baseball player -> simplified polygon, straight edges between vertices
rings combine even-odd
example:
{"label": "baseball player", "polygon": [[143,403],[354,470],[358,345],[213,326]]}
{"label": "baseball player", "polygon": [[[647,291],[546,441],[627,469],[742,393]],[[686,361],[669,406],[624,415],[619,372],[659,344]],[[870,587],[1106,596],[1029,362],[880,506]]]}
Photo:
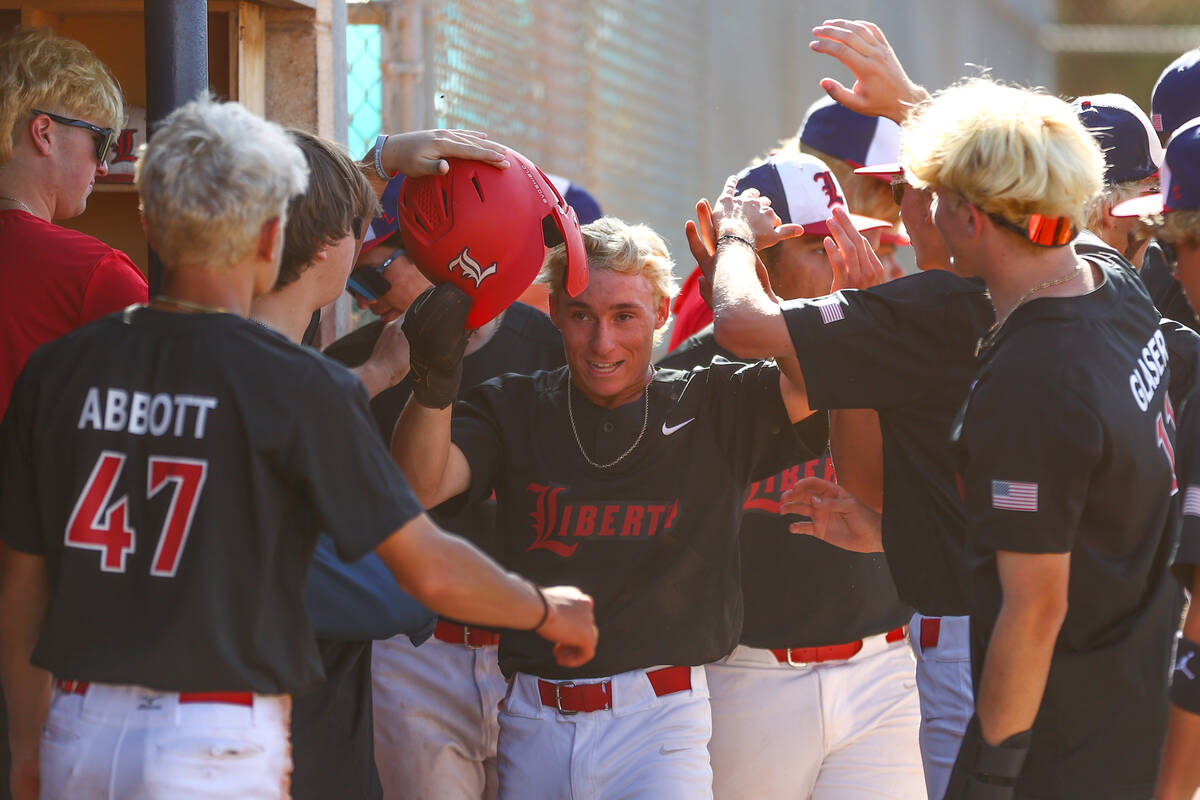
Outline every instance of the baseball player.
{"label": "baseball player", "polygon": [[[372,735],[371,641],[403,634],[420,641],[432,634],[435,617],[401,590],[378,556],[372,553],[348,565],[337,558],[335,542],[328,536],[320,536],[307,577],[305,603],[315,635],[325,678],[317,687],[294,698],[291,731],[293,763],[292,796],[298,800],[334,797],[377,798],[381,793]],[[290,200],[279,276],[272,291],[254,299],[251,311],[253,319],[298,342],[313,312],[335,300],[341,292],[364,221],[373,215],[379,202],[357,166],[335,143],[298,130],[287,132],[303,153],[309,172],[309,191]],[[397,322],[393,323],[355,370],[371,395],[408,372],[408,347]]]}
{"label": "baseball player", "polygon": [[[497,790],[496,751],[499,729],[496,713],[507,686],[497,662],[499,632],[441,618],[431,639],[417,648],[407,635],[376,643],[373,653],[375,748],[385,797],[494,798]],[[523,303],[516,303],[472,335],[464,355],[460,399],[478,383],[508,372],[524,374],[561,367],[564,363],[561,335],[547,316]],[[397,232],[395,180],[382,198],[386,209],[371,225],[377,243],[359,257],[357,269],[372,264],[389,286],[376,293],[365,283],[351,283],[351,292],[384,319],[395,319],[407,309],[416,295],[412,289],[431,285],[405,255]],[[440,526],[469,540],[496,557],[495,504],[491,499],[457,510],[436,509],[430,513]],[[351,367],[365,363],[377,347],[384,324],[377,321],[350,334],[327,348],[326,354]],[[372,398],[371,409],[385,440],[389,440],[399,414],[413,391],[408,378]]]}
{"label": "baseball player", "polygon": [[[568,665],[586,663],[595,641],[589,598],[570,588],[537,589],[431,525],[377,443],[359,383],[343,369],[246,319],[252,300],[276,283],[286,204],[308,182],[303,156],[282,131],[236,105],[201,100],[181,107],[165,120],[139,162],[137,182],[149,237],[165,263],[164,290],[149,305],[114,314],[38,350],[22,373],[0,431],[0,530],[7,550],[0,571],[4,690],[10,706],[16,797],[100,797],[285,797],[289,791],[288,698],[320,680],[320,664],[302,603],[302,586],[318,528],[328,533],[349,561],[376,550],[398,580],[431,608],[486,623],[537,630],[557,641],[557,655]],[[445,145],[418,135],[401,144],[431,159],[405,158],[406,171],[435,170]],[[352,259],[354,242],[338,251]]]}
{"label": "baseball player", "polygon": [[415,374],[423,374],[395,429],[392,452],[428,507],[459,497],[473,503],[495,492],[502,561],[538,576],[569,576],[595,593],[602,646],[595,661],[581,670],[555,664],[551,652],[520,632],[505,632],[500,642],[499,665],[511,682],[500,713],[499,774],[501,798],[622,797],[684,798],[711,797],[712,777],[707,750],[711,721],[703,665],[724,656],[735,646],[742,615],[736,532],[746,484],[779,469],[763,458],[795,421],[811,415],[802,395],[771,363],[747,366],[722,362],[687,373],[650,367],[655,332],[667,322],[672,265],[663,241],[647,227],[604,218],[583,228],[590,283],[573,299],[563,286],[569,256],[561,246],[551,253],[543,273],[551,292],[551,316],[564,337],[567,367],[530,376],[505,375],[476,387],[451,413],[456,365],[436,338],[424,334],[425,303],[434,308],[451,301],[443,285],[418,300],[405,319]]}
{"label": "baseball player", "polygon": [[[969,640],[969,580],[963,550],[965,516],[955,477],[957,463],[946,434],[975,373],[975,346],[995,319],[982,282],[934,268],[863,291],[845,290],[817,300],[798,299],[776,305],[754,281],[754,257],[747,247],[727,245],[717,247],[713,288],[716,342],[743,358],[797,357],[812,405],[832,409],[875,409],[879,414],[882,435],[883,503],[882,536],[846,547],[861,552],[884,551],[901,600],[917,610],[909,625],[922,713],[920,744],[928,794],[936,798],[943,792],[972,709]],[[927,94],[908,80],[878,27],[873,24],[835,20],[815,29],[814,50],[836,53],[858,77],[854,93],[827,79],[822,84],[831,95],[867,114],[888,113],[897,122]],[[714,238],[729,235],[757,240],[779,236],[755,204],[737,196],[732,179],[713,210]],[[907,224],[906,202],[918,218],[928,212],[910,188],[900,206]],[[929,259],[922,266],[937,267],[937,250],[929,249]],[[870,107],[863,97],[887,99]],[[918,225],[911,228],[916,245]]]}
{"label": "baseball player", "polygon": [[[890,175],[854,169],[869,165],[894,162],[899,158],[900,128],[890,119],[857,114],[825,97],[809,107],[796,135],[782,142],[772,155],[803,153],[818,158],[828,166],[842,191],[847,208],[854,214],[886,220],[894,227],[898,218],[898,206],[888,185]],[[667,349],[672,352],[687,339],[712,323],[712,310],[701,296],[699,281],[702,271],[697,267],[685,280],[672,306],[674,320]],[[889,278],[899,277],[904,272],[893,256],[896,247],[910,244],[908,237],[881,225],[863,231],[871,247],[884,266]]]}
{"label": "baseball player", "polygon": [[[709,745],[716,798],[763,797],[799,798],[927,797],[918,743],[920,717],[912,657],[906,638],[906,624],[913,611],[899,601],[883,553],[855,554],[809,537],[792,535],[778,510],[781,493],[805,476],[835,477],[831,453],[817,444],[820,458],[790,466],[750,486],[743,505],[740,539],[745,615],[739,645],[732,654],[706,667],[712,705],[713,735]],[[805,234],[760,251],[774,293],[783,300],[827,295],[838,263],[825,250],[826,237],[838,244],[838,253],[858,253],[858,242],[848,230],[890,226],[890,222],[848,215],[830,221],[835,209],[846,210],[841,187],[827,166],[812,156],[780,153],[739,175],[738,189],[757,188],[786,221],[803,225]],[[714,355],[734,358],[716,344],[711,328],[683,343],[659,365],[679,369],[707,365]],[[824,419],[819,429],[803,438],[825,440]],[[832,198],[826,194],[824,174],[833,182]]]}
{"label": "baseball player", "polygon": [[[961,269],[986,281],[998,321],[981,344],[981,368],[952,432],[964,455],[963,491],[968,514],[967,549],[973,578],[972,657],[977,689],[976,712],[960,750],[946,798],[1022,796],[1113,797],[1152,793],[1165,722],[1165,692],[1176,593],[1165,568],[1174,542],[1166,525],[1174,489],[1174,413],[1167,394],[1168,358],[1156,311],[1140,283],[1116,259],[1077,255],[1068,243],[1101,185],[1105,161],[1097,145],[1065,102],[1046,95],[976,80],[943,91],[912,120],[904,142],[909,181],[934,190],[934,221]],[[1006,160],[990,159],[998,150],[1010,154]]]}
{"label": "baseball player", "polygon": [[[1153,88],[1151,98],[1151,122],[1164,145],[1176,130],[1189,120],[1200,115],[1200,52],[1200,48],[1193,48],[1183,54],[1164,69]],[[1174,275],[1176,253],[1166,241],[1153,240],[1147,249],[1141,267],[1140,275],[1156,305],[1165,316],[1181,321],[1193,329],[1200,331],[1200,318],[1190,305]]]}
{"label": "baseball player", "polygon": [[[1137,217],[1151,227],[1157,240],[1172,248],[1178,259],[1177,276],[1187,299],[1200,297],[1200,170],[1200,117],[1180,126],[1167,144],[1160,194],[1132,199],[1113,208],[1114,215]],[[1166,799],[1191,798],[1200,786],[1196,755],[1200,744],[1200,661],[1195,657],[1200,648],[1200,611],[1193,599],[1178,640],[1171,688],[1168,735],[1155,797]],[[1178,412],[1177,463],[1182,515],[1182,533],[1174,561],[1175,573],[1195,599],[1200,552],[1197,523],[1200,514],[1200,410],[1193,399]]]}

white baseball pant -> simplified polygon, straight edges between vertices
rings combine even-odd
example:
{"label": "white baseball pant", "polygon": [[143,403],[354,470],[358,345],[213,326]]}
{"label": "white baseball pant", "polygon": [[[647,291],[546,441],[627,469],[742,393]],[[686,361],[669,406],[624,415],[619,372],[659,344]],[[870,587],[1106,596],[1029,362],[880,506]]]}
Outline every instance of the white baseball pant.
{"label": "white baseball pant", "polygon": [[287,695],[254,695],[251,706],[208,702],[179,703],[179,695],[135,686],[91,684],[83,695],[55,689],[40,743],[41,799],[46,800],[220,800],[233,797],[260,800],[290,798],[291,759],[289,733],[291,702]]}
{"label": "white baseball pant", "polygon": [[498,668],[496,644],[476,649],[431,638],[417,648],[403,635],[374,644],[372,659],[374,729],[376,762],[386,800],[407,800],[411,798],[436,798],[440,800],[495,800],[497,789],[496,754],[498,735],[497,710],[508,686]]}
{"label": "white baseball pant", "polygon": [[644,670],[625,672],[608,679],[578,680],[577,685],[611,679],[612,709],[566,714],[541,702],[537,677],[517,673],[500,712],[499,771],[501,800],[702,800],[712,797],[712,777],[707,746],[711,731],[708,691],[703,667],[691,667],[691,689],[657,697]]}
{"label": "white baseball pant", "polygon": [[720,800],[764,797],[779,800],[881,798],[924,800],[926,793],[918,739],[920,716],[912,656],[904,639],[889,643],[882,634],[863,639],[863,649],[849,659],[798,666],[779,661],[771,650],[739,646],[729,656],[706,667],[711,696],[713,733],[709,746],[714,776],[714,797]]}
{"label": "white baseball pant", "polygon": [[943,798],[963,736],[974,711],[973,681],[971,669],[969,616],[926,617],[916,613],[910,621],[910,639],[916,660],[916,675],[921,707],[920,744],[929,798]]}

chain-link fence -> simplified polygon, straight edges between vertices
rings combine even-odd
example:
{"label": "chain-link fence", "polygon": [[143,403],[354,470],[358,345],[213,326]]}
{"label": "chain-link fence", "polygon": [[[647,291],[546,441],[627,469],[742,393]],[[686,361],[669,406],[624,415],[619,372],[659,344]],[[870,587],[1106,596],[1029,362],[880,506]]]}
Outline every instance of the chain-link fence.
{"label": "chain-link fence", "polygon": [[348,123],[347,142],[349,152],[356,157],[360,156],[370,148],[382,127],[382,117],[381,30],[378,25],[370,24],[346,25],[347,48],[347,119]]}

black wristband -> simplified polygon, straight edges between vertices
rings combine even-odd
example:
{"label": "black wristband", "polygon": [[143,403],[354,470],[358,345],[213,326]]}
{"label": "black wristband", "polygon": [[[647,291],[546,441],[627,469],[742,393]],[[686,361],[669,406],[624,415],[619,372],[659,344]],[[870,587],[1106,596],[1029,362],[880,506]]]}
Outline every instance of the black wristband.
{"label": "black wristband", "polygon": [[550,612],[550,608],[549,603],[541,587],[531,581],[527,581],[534,589],[542,603],[543,609],[541,618],[536,625],[527,630],[531,632],[537,632],[548,620]]}
{"label": "black wristband", "polygon": [[1196,714],[1200,714],[1200,675],[1200,644],[1195,643],[1179,634],[1177,641],[1176,660],[1170,690],[1171,703],[1181,709]]}
{"label": "black wristband", "polygon": [[997,745],[990,745],[984,741],[978,717],[973,716],[964,735],[945,795],[945,800],[1010,800],[1014,797],[1017,783],[1032,741],[1032,731],[1025,731],[1014,735]]}
{"label": "black wristband", "polygon": [[720,246],[723,242],[728,241],[738,242],[743,244],[750,248],[752,251],[756,251],[755,243],[741,236],[730,234],[721,235],[717,240],[717,245]]}

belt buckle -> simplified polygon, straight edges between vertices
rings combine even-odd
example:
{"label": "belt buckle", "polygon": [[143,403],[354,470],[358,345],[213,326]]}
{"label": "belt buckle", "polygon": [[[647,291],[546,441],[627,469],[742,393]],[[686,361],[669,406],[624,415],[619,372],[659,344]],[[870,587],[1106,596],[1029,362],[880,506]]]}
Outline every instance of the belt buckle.
{"label": "belt buckle", "polygon": [[810,666],[810,662],[798,662],[793,660],[792,656],[793,648],[787,648],[786,650],[787,662],[789,666],[796,667],[806,667]]}
{"label": "belt buckle", "polygon": [[558,711],[564,715],[576,715],[578,711],[563,709],[562,704],[561,690],[564,688],[573,688],[577,685],[572,681],[567,681],[560,683],[555,683],[555,704]]}
{"label": "belt buckle", "polygon": [[481,650],[483,646],[474,645],[470,644],[469,637],[471,630],[470,626],[463,625],[463,643],[466,648],[470,650]]}

